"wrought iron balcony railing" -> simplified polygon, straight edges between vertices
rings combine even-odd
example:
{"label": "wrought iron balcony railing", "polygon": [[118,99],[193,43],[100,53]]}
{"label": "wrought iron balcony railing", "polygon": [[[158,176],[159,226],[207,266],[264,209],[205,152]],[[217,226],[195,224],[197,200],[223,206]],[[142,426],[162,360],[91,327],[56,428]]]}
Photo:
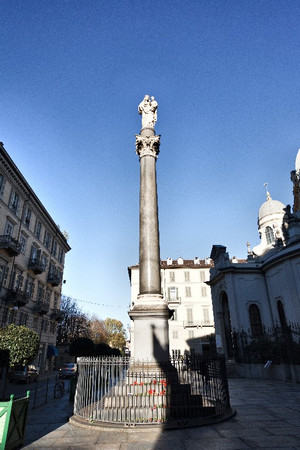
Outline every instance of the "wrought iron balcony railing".
{"label": "wrought iron balcony railing", "polygon": [[63,318],[63,311],[62,311],[58,309],[53,309],[51,313],[50,318],[54,320],[59,321]]}
{"label": "wrought iron balcony railing", "polygon": [[168,305],[169,303],[176,304],[181,304],[181,297],[177,297],[178,296],[174,297],[168,297],[167,300]]}
{"label": "wrought iron balcony railing", "polygon": [[16,256],[20,254],[21,250],[21,245],[17,240],[13,238],[9,235],[1,235],[0,238],[0,249],[4,249],[8,252],[10,256]]}
{"label": "wrought iron balcony railing", "polygon": [[7,291],[5,298],[6,302],[10,304],[14,304],[16,306],[20,307],[25,306],[28,302],[30,298],[26,292],[22,292],[21,290],[17,289],[18,290],[12,289],[11,289]]}
{"label": "wrought iron balcony railing", "polygon": [[47,314],[49,311],[49,304],[43,301],[38,301],[34,306],[34,308],[33,309],[35,313],[42,315]]}
{"label": "wrought iron balcony railing", "polygon": [[45,266],[44,261],[43,263],[41,259],[34,258],[31,258],[29,261],[28,268],[32,270],[35,274],[40,274],[45,271]]}
{"label": "wrought iron balcony railing", "polygon": [[48,276],[47,282],[53,286],[53,287],[58,286],[61,284],[61,277],[58,273],[54,272],[53,273],[49,273]]}
{"label": "wrought iron balcony railing", "polygon": [[214,325],[215,324],[209,321],[184,321],[183,323],[183,327],[185,328],[189,328],[193,327],[196,328],[209,327],[213,327]]}

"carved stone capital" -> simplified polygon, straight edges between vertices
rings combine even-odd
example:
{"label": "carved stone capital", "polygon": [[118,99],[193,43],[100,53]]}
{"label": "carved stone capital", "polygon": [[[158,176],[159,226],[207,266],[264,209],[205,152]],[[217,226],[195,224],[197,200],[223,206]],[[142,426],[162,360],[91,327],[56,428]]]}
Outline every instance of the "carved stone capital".
{"label": "carved stone capital", "polygon": [[136,135],[136,142],[135,144],[136,148],[136,152],[139,156],[141,158],[144,156],[148,155],[157,158],[158,154],[159,154],[160,140],[160,135],[148,136],[146,136]]}

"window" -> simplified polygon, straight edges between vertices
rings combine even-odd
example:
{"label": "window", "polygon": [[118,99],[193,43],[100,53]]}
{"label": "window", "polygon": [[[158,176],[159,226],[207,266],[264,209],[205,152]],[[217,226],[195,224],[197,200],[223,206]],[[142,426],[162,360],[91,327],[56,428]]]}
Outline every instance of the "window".
{"label": "window", "polygon": [[187,310],[187,320],[188,324],[192,324],[193,322],[193,310],[189,308]]}
{"label": "window", "polygon": [[4,263],[0,263],[0,284],[1,284],[4,278],[5,271],[6,267]]}
{"label": "window", "polygon": [[279,299],[277,302],[277,307],[280,323],[281,326],[284,332],[285,330],[286,332],[287,326],[286,318],[283,305],[281,301]]}
{"label": "window", "polygon": [[27,228],[29,228],[30,224],[31,214],[31,210],[27,207],[24,219],[24,223]]}
{"label": "window", "polygon": [[52,246],[52,250],[51,252],[54,257],[56,257],[57,251],[57,242],[54,240],[53,239]]}
{"label": "window", "polygon": [[272,228],[270,227],[266,227],[265,231],[266,241],[267,239],[267,244],[270,244],[274,242],[275,241],[274,232]]}
{"label": "window", "polygon": [[8,319],[8,323],[11,324],[15,324],[16,322],[17,314],[17,310],[11,309],[9,312]]}
{"label": "window", "polygon": [[41,250],[40,250],[34,245],[32,245],[30,259],[33,262],[38,262],[40,260],[41,254]]}
{"label": "window", "polygon": [[203,270],[201,271],[200,272],[200,281],[203,282],[205,281],[205,271]]}
{"label": "window", "polygon": [[58,261],[61,263],[63,263],[64,253],[63,254],[63,249],[61,248],[59,248],[58,255]]}
{"label": "window", "polygon": [[188,330],[188,337],[189,339],[193,339],[194,337],[194,330]]}
{"label": "window", "polygon": [[51,297],[51,290],[48,289],[46,293],[46,302],[49,306],[50,305]]}
{"label": "window", "polygon": [[11,289],[16,290],[14,291],[20,290],[22,289],[23,279],[22,273],[21,270],[17,269],[16,268],[12,275],[11,284]]}
{"label": "window", "polygon": [[185,282],[189,282],[190,280],[190,274],[187,270],[186,272],[185,270],[184,275]]}
{"label": "window", "polygon": [[34,279],[29,276],[28,275],[26,282],[26,286],[25,290],[28,297],[31,298],[33,297],[34,287]]}
{"label": "window", "polygon": [[33,330],[36,331],[38,330],[38,324],[39,320],[38,317],[34,317],[33,324]]}
{"label": "window", "polygon": [[14,191],[13,191],[11,195],[10,204],[10,208],[16,215],[18,211],[19,202],[19,198],[20,199],[18,194]]}
{"label": "window", "polygon": [[44,296],[44,288],[42,284],[41,286],[40,282],[38,285],[36,301],[38,302],[36,303],[40,303],[43,302]]}
{"label": "window", "polygon": [[2,174],[0,174],[0,195],[2,195],[4,191],[5,184],[5,180]]}
{"label": "window", "polygon": [[261,319],[260,311],[257,305],[252,303],[249,307],[249,314],[251,330],[252,336],[256,337],[257,336],[261,336],[263,333],[263,329]]}
{"label": "window", "polygon": [[170,282],[175,282],[175,272],[171,271],[173,272],[169,272],[169,278]]}
{"label": "window", "polygon": [[4,234],[8,236],[13,237],[14,231],[14,224],[8,219],[6,223]]}
{"label": "window", "polygon": [[185,296],[187,297],[191,297],[192,296],[191,293],[191,287],[185,287]]}
{"label": "window", "polygon": [[54,308],[55,310],[58,309],[59,305],[59,295],[58,293],[54,293]]}
{"label": "window", "polygon": [[19,316],[19,323],[20,327],[22,325],[26,326],[28,317],[28,314],[21,312]]}
{"label": "window", "polygon": [[173,330],[172,334],[173,338],[174,339],[178,339],[178,331],[177,330]]}
{"label": "window", "polygon": [[170,287],[168,288],[168,292],[169,300],[172,301],[176,301],[176,300],[178,297],[178,288],[174,287]]}
{"label": "window", "polygon": [[41,222],[40,222],[37,218],[35,227],[35,231],[34,233],[37,238],[40,239],[42,226]]}
{"label": "window", "polygon": [[209,309],[205,307],[205,308],[202,309],[203,319],[203,323],[206,324],[210,324]]}
{"label": "window", "polygon": [[206,297],[207,295],[207,293],[206,286],[202,286],[201,289],[201,293],[202,297]]}
{"label": "window", "polygon": [[9,309],[8,307],[5,307],[3,311],[2,322],[3,324],[7,322]]}
{"label": "window", "polygon": [[51,321],[50,324],[50,333],[55,333],[56,329],[55,331],[55,321]]}
{"label": "window", "polygon": [[51,236],[49,232],[47,231],[45,231],[44,238],[44,244],[47,249],[50,250],[51,242]]}
{"label": "window", "polygon": [[46,270],[48,263],[48,259],[47,255],[43,254],[41,258],[42,265],[44,270]]}
{"label": "window", "polygon": [[20,238],[21,249],[21,253],[24,254],[25,254],[26,251],[27,239],[23,233]]}

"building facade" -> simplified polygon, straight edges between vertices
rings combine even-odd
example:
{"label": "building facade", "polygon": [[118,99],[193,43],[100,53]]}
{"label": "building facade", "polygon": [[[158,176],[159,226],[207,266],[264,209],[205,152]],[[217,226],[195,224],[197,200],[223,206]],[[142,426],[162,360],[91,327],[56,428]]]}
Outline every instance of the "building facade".
{"label": "building facade", "polygon": [[291,172],[294,197],[293,214],[290,206],[272,199],[268,191],[266,200],[259,209],[258,222],[258,229],[261,243],[251,250],[248,243],[248,255],[246,260],[230,260],[226,247],[214,244],[211,255],[215,265],[210,272],[210,278],[217,340],[219,351],[225,354],[229,359],[233,357],[234,352],[232,339],[233,333],[246,333],[252,338],[261,337],[266,330],[276,329],[287,330],[293,324],[300,324],[300,203],[299,199],[300,185],[300,150],[296,159],[296,170]]}
{"label": "building facade", "polygon": [[[209,348],[209,341],[207,336],[214,333],[214,328],[212,304],[210,288],[206,283],[209,279],[209,271],[212,266],[212,262],[209,258],[202,260],[195,258],[192,260],[184,260],[182,257],[175,260],[168,258],[165,260],[161,261],[161,291],[171,310],[173,310],[173,315],[169,322],[169,338],[170,354],[174,356],[184,355],[187,352],[203,353]],[[128,268],[131,290],[131,307],[133,306],[139,292],[139,266],[135,265]],[[134,332],[133,322],[131,322],[130,336],[131,344],[131,348],[133,348]]]}
{"label": "building facade", "polygon": [[5,150],[0,142],[0,324],[2,328],[8,324],[24,325],[37,332],[40,338],[39,353],[34,363],[43,371],[52,369],[56,352],[56,333],[57,323],[60,318],[59,310],[65,255],[70,249],[65,235],[55,223],[30,186]]}

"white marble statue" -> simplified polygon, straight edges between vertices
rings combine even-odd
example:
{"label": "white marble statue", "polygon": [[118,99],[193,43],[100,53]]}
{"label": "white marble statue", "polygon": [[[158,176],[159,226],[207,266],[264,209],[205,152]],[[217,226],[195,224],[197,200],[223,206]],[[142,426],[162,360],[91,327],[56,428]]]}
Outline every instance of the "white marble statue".
{"label": "white marble statue", "polygon": [[138,109],[139,114],[142,115],[142,128],[152,128],[154,129],[155,124],[157,120],[157,110],[158,104],[156,100],[155,100],[153,96],[151,97],[151,101],[149,95],[145,95],[145,96],[141,103],[139,104]]}

